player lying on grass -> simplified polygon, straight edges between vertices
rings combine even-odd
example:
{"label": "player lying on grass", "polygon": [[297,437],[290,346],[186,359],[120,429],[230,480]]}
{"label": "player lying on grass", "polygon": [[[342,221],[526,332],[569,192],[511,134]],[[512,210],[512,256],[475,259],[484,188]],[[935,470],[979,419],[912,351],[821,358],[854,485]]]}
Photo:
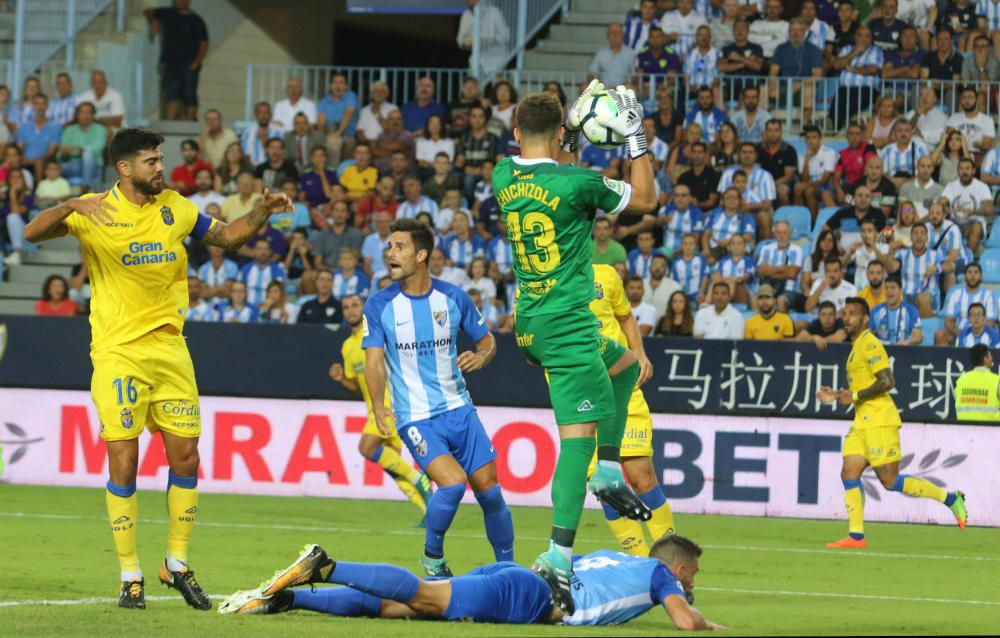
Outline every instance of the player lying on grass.
{"label": "player lying on grass", "polygon": [[[602,550],[574,558],[572,591],[576,613],[568,616],[552,602],[552,590],[538,574],[513,562],[500,562],[477,568],[459,577],[421,579],[405,569],[387,564],[353,563],[331,560],[319,545],[308,545],[292,566],[280,571],[256,589],[236,592],[218,607],[221,614],[271,614],[300,609],[347,617],[460,620],[487,623],[524,624],[612,625],[625,623],[661,604],[676,628],[685,631],[723,628],[705,619],[698,610],[690,606],[687,599],[693,588],[702,550],[694,541],[672,534],[653,543],[649,558]],[[296,586],[333,582],[344,587],[290,589]]]}

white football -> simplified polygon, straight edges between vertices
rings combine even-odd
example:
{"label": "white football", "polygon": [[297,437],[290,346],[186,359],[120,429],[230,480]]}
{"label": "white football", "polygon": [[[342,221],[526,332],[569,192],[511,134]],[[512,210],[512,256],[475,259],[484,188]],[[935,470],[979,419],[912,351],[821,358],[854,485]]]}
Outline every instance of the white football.
{"label": "white football", "polygon": [[592,94],[578,113],[581,122],[583,135],[590,143],[602,148],[609,149],[618,147],[625,143],[626,138],[600,124],[597,119],[598,116],[609,119],[617,117],[618,111],[614,100],[607,90]]}

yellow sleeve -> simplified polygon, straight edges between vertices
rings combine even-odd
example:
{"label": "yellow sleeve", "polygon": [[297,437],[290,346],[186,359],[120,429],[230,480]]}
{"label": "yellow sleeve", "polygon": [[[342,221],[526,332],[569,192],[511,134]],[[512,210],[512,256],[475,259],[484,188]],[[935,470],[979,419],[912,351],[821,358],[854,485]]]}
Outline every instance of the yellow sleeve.
{"label": "yellow sleeve", "polygon": [[82,216],[75,212],[73,212],[64,220],[68,229],[68,234],[75,237],[80,237],[85,232],[86,228],[83,224],[88,223]]}
{"label": "yellow sleeve", "polygon": [[606,295],[607,295],[613,311],[616,317],[624,317],[630,315],[632,311],[630,304],[625,295],[622,281],[613,267],[606,267],[612,271],[613,277],[608,277],[606,282],[602,281]]}
{"label": "yellow sleeve", "polygon": [[869,332],[869,338],[866,339],[867,343],[865,345],[864,354],[865,364],[873,376],[878,372],[890,368],[888,355],[883,344]]}
{"label": "yellow sleeve", "polygon": [[789,315],[785,314],[784,313],[783,317],[784,329],[784,338],[791,338],[795,336],[794,323]]}
{"label": "yellow sleeve", "polygon": [[757,318],[756,314],[748,319],[745,323],[744,334],[744,339],[753,339],[755,321]]}

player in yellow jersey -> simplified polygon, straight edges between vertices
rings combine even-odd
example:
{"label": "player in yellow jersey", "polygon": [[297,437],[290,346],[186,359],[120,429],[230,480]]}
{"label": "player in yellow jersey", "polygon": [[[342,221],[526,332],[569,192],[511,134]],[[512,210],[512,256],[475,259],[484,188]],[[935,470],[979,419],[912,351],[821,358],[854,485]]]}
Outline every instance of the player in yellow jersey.
{"label": "player in yellow jersey", "polygon": [[965,528],[967,517],[963,492],[948,492],[926,480],[898,473],[901,454],[899,431],[902,424],[898,410],[889,392],[896,386],[887,352],[879,339],[868,329],[869,309],[866,301],[858,296],[846,299],[842,321],[853,345],[846,364],[849,389],[834,390],[830,387],[821,387],[816,397],[825,404],[836,400],[842,406],[855,405],[854,421],[844,441],[842,453],[843,461],[841,476],[845,490],[845,500],[849,523],[849,536],[826,546],[836,548],[867,548],[863,525],[863,489],[860,476],[869,464],[885,489],[917,497],[934,499],[950,507],[961,529]]}
{"label": "player in yellow jersey", "polygon": [[[399,488],[422,512],[426,512],[426,504],[432,494],[431,483],[425,474],[417,471],[400,456],[403,443],[394,427],[389,394],[384,397],[388,424],[394,429],[391,436],[382,435],[376,423],[370,395],[365,378],[365,353],[362,347],[364,300],[358,295],[353,294],[343,297],[342,308],[344,319],[351,329],[351,336],[344,341],[341,349],[343,364],[333,363],[330,369],[330,377],[352,393],[360,392],[365,400],[368,418],[359,443],[359,450],[363,457],[380,465],[397,484]],[[420,528],[425,524],[421,521]]]}
{"label": "player in yellow jersey", "polygon": [[[640,366],[640,374],[629,400],[627,422],[621,446],[621,461],[624,473],[639,499],[651,510],[652,516],[646,523],[653,540],[676,531],[671,509],[666,500],[652,462],[652,418],[641,387],[652,375],[652,366],[645,353],[642,340],[619,274],[612,266],[594,264],[595,290],[596,297],[590,303],[590,309],[597,318],[599,331],[604,336],[632,350],[637,356]],[[649,549],[640,522],[623,517],[612,507],[602,504],[606,520],[613,534],[626,552],[636,556],[649,556]],[[588,471],[588,477],[596,470],[596,454]]]}
{"label": "player in yellow jersey", "polygon": [[212,606],[187,564],[188,543],[198,509],[197,479],[199,463],[200,407],[193,365],[182,332],[188,304],[187,255],[183,241],[188,237],[235,251],[258,232],[273,213],[292,211],[292,202],[283,194],[272,196],[267,191],[248,215],[228,225],[198,212],[197,206],[173,190],[164,190],[162,136],[149,130],[128,128],[117,131],[108,147],[119,181],[107,192],[69,200],[39,213],[25,228],[25,240],[37,242],[69,234],[78,238],[91,281],[92,375],[91,391],[110,462],[105,502],[121,569],[119,607],[145,609],[144,583],[136,551],[138,438],[143,429],[161,433],[169,465],[167,496],[168,521],[166,557],[158,575],[162,583],[179,591],[190,606],[204,610]]}

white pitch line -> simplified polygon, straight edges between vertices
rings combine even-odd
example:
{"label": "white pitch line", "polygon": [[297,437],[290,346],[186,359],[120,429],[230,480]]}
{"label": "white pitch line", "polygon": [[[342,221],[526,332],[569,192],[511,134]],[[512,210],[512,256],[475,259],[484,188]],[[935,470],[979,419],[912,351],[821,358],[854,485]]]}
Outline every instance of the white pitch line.
{"label": "white pitch line", "polygon": [[731,588],[697,587],[696,591],[704,591],[726,593],[735,593],[759,595],[788,596],[834,598],[903,602],[982,605],[987,606],[1000,606],[1000,601],[990,601],[976,600],[894,596],[823,592],[786,591],[782,590],[762,590]]}
{"label": "white pitch line", "polygon": [[[828,549],[794,548],[758,546],[703,544],[705,549],[762,553],[791,553],[836,556],[840,557],[941,560],[1000,562],[1000,556],[972,556],[858,551],[848,551]],[[379,530],[358,527],[317,526],[197,521],[196,526],[230,529],[265,529],[270,530],[329,533],[386,534],[402,536],[423,536],[425,532],[421,529],[411,528]],[[34,518],[63,520],[104,521],[102,517],[19,512],[0,512],[0,516],[19,518]],[[464,534],[460,532],[448,532],[451,537],[477,540],[482,539],[482,534]],[[543,542],[548,541],[549,537],[539,537],[518,535],[516,539]],[[166,525],[168,521],[160,519],[139,519],[140,523],[159,525]],[[579,541],[599,544],[599,540],[582,537]]]}
{"label": "white pitch line", "polygon": [[[90,598],[54,600],[30,600],[0,601],[0,608],[24,606],[69,606],[91,604],[109,604],[118,602],[118,598],[104,597],[88,597]],[[179,601],[184,600],[179,596],[146,596],[144,600],[157,602],[162,601]],[[209,598],[216,599],[224,599],[226,596],[218,595],[210,595]]]}

